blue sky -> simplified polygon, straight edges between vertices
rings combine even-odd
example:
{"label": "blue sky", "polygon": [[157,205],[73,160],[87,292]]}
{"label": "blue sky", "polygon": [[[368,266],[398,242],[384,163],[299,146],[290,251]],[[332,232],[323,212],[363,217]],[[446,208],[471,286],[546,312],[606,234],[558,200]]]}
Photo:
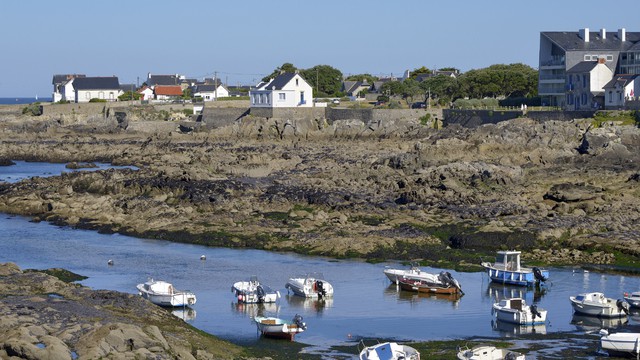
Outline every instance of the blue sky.
{"label": "blue sky", "polygon": [[0,33],[2,37],[0,60],[0,97],[50,97],[52,90],[51,82],[53,74],[80,73],[89,76],[118,76],[121,83],[142,83],[148,74],[182,74],[192,78],[212,77],[214,73],[231,85],[254,83],[287,61],[301,69],[328,64],[346,74],[401,75],[403,71],[425,66],[429,68],[456,67],[463,71],[499,64],[521,63],[537,67],[540,31],[577,31],[581,28],[638,31],[637,22],[640,6],[639,1],[609,2],[598,0],[539,0],[534,2],[497,0],[484,1],[470,0],[446,1],[413,0],[397,1],[366,0],[339,1],[335,0],[315,1],[293,0],[197,1],[139,0],[135,1],[3,0],[0,4]]}

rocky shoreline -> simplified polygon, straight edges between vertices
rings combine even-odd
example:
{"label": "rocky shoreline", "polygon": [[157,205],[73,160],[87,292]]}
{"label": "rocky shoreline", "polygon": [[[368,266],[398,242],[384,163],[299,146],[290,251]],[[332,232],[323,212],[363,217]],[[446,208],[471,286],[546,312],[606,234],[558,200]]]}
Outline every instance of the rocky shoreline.
{"label": "rocky shoreline", "polygon": [[[95,291],[71,282],[66,282],[40,271],[22,271],[15,263],[0,264],[0,359],[96,359],[100,358],[121,359],[228,359],[247,358],[242,348],[197,330],[165,310],[135,295],[103,290]],[[54,273],[61,273],[60,269],[50,269]]]}
{"label": "rocky shoreline", "polygon": [[613,123],[595,129],[590,120],[538,122],[523,118],[471,129],[452,126],[437,131],[429,128],[408,132],[410,119],[381,125],[385,131],[361,137],[336,130],[348,123],[333,124],[333,129],[283,137],[281,132],[258,132],[255,128],[270,129],[275,119],[248,119],[220,129],[183,134],[178,131],[147,133],[119,130],[102,131],[96,124],[59,124],[50,119],[19,117],[0,121],[0,159],[86,163],[104,161],[119,165],[136,165],[140,170],[114,170],[72,173],[50,178],[38,178],[14,184],[0,184],[0,211],[82,228],[207,245],[282,250],[337,257],[359,257],[371,260],[423,258],[427,264],[442,262],[461,268],[477,266],[477,256],[489,256],[502,247],[525,249],[525,260],[557,265],[629,263],[638,258],[640,232],[635,225],[640,217],[640,130],[633,126],[620,126]]}

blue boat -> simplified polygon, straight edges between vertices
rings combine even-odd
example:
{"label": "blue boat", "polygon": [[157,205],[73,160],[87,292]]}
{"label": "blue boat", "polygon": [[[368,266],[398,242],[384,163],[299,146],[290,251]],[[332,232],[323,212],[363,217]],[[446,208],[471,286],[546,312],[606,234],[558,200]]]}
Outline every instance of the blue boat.
{"label": "blue boat", "polygon": [[495,263],[485,262],[481,263],[482,267],[486,269],[487,273],[492,281],[497,283],[524,286],[530,286],[547,280],[549,276],[549,271],[534,267],[530,268],[526,267],[522,267],[520,261],[521,255],[521,251],[498,251]]}

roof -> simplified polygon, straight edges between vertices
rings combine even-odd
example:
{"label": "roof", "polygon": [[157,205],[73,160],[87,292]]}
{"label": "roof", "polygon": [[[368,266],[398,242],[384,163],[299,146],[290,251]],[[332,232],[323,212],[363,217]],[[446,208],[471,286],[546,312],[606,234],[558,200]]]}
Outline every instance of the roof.
{"label": "roof", "polygon": [[582,61],[584,62],[580,62],[571,68],[567,70],[567,73],[587,73],[591,71],[598,65],[598,61]]}
{"label": "roof", "polygon": [[592,51],[596,50],[625,51],[633,47],[636,43],[640,42],[640,32],[626,32],[626,41],[622,42],[618,37],[618,32],[606,32],[606,40],[600,37],[600,31],[589,31],[589,37],[590,41],[586,42],[580,37],[579,32],[541,32],[541,34],[566,51]]}
{"label": "roof", "polygon": [[147,81],[146,80],[147,85],[151,86],[158,85],[175,85],[179,84],[181,80],[175,75],[149,75]]}
{"label": "roof", "polygon": [[623,74],[625,75],[621,75],[613,76],[615,77],[602,88],[607,88],[614,87],[618,85],[622,88],[624,87],[630,82],[639,77],[640,77],[640,75],[636,74]]}
{"label": "roof", "polygon": [[61,84],[71,79],[76,78],[82,77],[86,77],[86,75],[82,74],[57,74],[53,76],[52,85]]}
{"label": "roof", "polygon": [[274,79],[267,83],[263,83],[259,84],[258,89],[261,90],[280,90],[290,82],[297,74],[295,73],[285,73],[279,75]]}
{"label": "roof", "polygon": [[217,90],[221,85],[217,86],[212,84],[205,84],[201,85],[197,85],[195,88],[195,91],[198,92],[213,92]]}
{"label": "roof", "polygon": [[73,86],[75,90],[103,90],[107,89],[112,90],[118,90],[120,89],[118,77],[113,76],[111,77],[81,77],[75,78],[73,82]]}
{"label": "roof", "polygon": [[155,87],[154,91],[156,95],[177,96],[182,96],[183,94],[182,89],[179,85],[174,85],[168,86],[159,85]]}

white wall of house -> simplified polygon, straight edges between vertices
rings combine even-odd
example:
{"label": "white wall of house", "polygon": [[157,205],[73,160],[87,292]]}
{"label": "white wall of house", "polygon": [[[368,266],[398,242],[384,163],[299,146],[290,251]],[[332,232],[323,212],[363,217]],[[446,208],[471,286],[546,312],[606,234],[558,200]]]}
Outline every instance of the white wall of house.
{"label": "white wall of house", "polygon": [[152,100],[154,95],[152,89],[147,87],[143,90],[139,92],[143,97],[142,100]]}
{"label": "white wall of house", "polygon": [[76,102],[75,97],[75,92],[73,86],[73,80],[70,80],[61,86],[61,100],[72,102]]}
{"label": "white wall of house", "polygon": [[602,93],[605,85],[610,82],[613,78],[614,73],[609,67],[601,63],[596,66],[590,73],[590,89],[592,93]]}
{"label": "white wall of house", "polygon": [[218,98],[229,97],[229,91],[223,86],[221,85],[216,88],[216,91],[201,91],[194,94],[192,94],[196,97],[202,97],[204,101],[215,101],[217,97]]}
{"label": "white wall of house", "polygon": [[109,101],[117,101],[119,96],[123,93],[122,90],[108,89],[92,89],[90,90],[80,90],[76,91],[75,100],[76,103],[85,103],[89,102],[92,98],[103,99]]}

